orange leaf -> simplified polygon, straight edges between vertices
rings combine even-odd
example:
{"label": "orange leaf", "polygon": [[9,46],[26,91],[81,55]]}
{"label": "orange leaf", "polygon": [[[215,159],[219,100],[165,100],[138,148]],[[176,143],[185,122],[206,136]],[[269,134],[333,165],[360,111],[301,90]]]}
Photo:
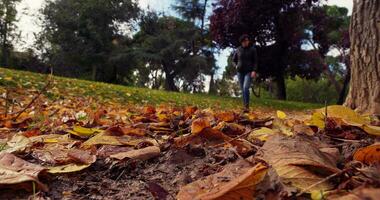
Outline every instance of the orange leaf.
{"label": "orange leaf", "polygon": [[364,163],[369,165],[371,164],[380,163],[380,144],[377,144],[373,145],[362,148],[355,152],[354,156],[354,160],[356,160]]}
{"label": "orange leaf", "polygon": [[232,112],[220,112],[215,115],[215,116],[218,120],[227,122],[231,122],[235,120],[235,114]]}
{"label": "orange leaf", "polygon": [[207,119],[203,118],[197,118],[199,119],[195,119],[192,123],[191,127],[191,131],[193,134],[197,134],[201,132],[202,132],[202,130],[206,128],[211,127],[210,123]]}
{"label": "orange leaf", "polygon": [[145,106],[143,109],[143,113],[146,114],[152,114],[156,113],[156,109],[152,106]]}
{"label": "orange leaf", "polygon": [[253,199],[255,186],[262,181],[266,174],[268,169],[267,167],[260,163],[255,166],[251,166],[251,164],[244,160],[241,160],[236,163],[226,166],[223,171],[206,177],[189,184],[181,188],[177,196],[177,200],[185,200],[196,199],[209,200],[218,199],[241,200],[239,199],[249,200]]}

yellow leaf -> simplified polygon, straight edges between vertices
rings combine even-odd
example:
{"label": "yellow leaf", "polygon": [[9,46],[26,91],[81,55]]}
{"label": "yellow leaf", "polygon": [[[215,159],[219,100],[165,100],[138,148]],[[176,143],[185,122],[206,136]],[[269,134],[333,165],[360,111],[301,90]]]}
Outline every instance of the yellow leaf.
{"label": "yellow leaf", "polygon": [[99,133],[103,131],[103,130],[98,129],[94,129],[86,128],[78,126],[74,126],[73,131],[67,131],[68,133],[81,137],[89,137],[95,134],[95,133]]}
{"label": "yellow leaf", "polygon": [[84,142],[81,146],[85,148],[91,147],[91,146],[100,144],[103,145],[111,145],[118,146],[123,145],[117,138],[113,136],[107,135],[103,132],[98,134]]}
{"label": "yellow leaf", "polygon": [[[343,120],[348,124],[352,124],[350,123],[357,124],[367,124],[368,122],[368,120],[364,117],[361,116],[357,113],[351,109],[343,106],[338,105],[334,105],[332,106],[328,106],[327,109],[327,116],[333,118],[339,118]],[[323,117],[323,120],[326,115],[325,111],[326,109],[327,108],[323,108],[316,110],[316,112],[321,114]]]}
{"label": "yellow leaf", "polygon": [[32,142],[49,143],[66,143],[73,142],[72,138],[71,140],[69,134],[63,135],[54,134],[50,134],[48,135],[44,135],[36,136],[29,138]]}
{"label": "yellow leaf", "polygon": [[264,127],[261,128],[253,131],[249,134],[248,139],[249,140],[251,141],[255,139],[258,139],[262,141],[266,141],[268,138],[268,136],[275,134],[275,131],[271,129]]}
{"label": "yellow leaf", "polygon": [[306,123],[307,125],[316,126],[321,129],[324,129],[325,125],[324,115],[322,113],[316,112],[312,114],[311,120],[307,123]]}
{"label": "yellow leaf", "polygon": [[380,136],[380,128],[379,126],[365,125],[363,126],[363,130],[369,134],[377,136]]}
{"label": "yellow leaf", "polygon": [[311,194],[311,199],[314,200],[322,200],[324,199],[324,195],[323,191],[322,191],[314,190],[316,191],[312,191]]}
{"label": "yellow leaf", "polygon": [[89,167],[91,164],[84,165],[82,164],[78,164],[70,163],[72,164],[62,165],[63,166],[48,167],[48,171],[46,172],[53,174],[68,173],[80,171],[84,169]]}
{"label": "yellow leaf", "polygon": [[282,111],[278,110],[277,113],[277,117],[280,119],[286,119],[287,116],[286,113],[285,113]]}

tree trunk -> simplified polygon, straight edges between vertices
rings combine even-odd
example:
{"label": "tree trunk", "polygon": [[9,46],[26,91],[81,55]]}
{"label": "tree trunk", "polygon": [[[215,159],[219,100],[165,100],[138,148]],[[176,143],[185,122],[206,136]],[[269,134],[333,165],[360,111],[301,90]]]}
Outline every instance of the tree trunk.
{"label": "tree trunk", "polygon": [[168,66],[165,65],[167,64],[163,64],[163,68],[165,73],[165,84],[164,86],[165,90],[172,91],[178,91],[178,89],[175,84],[174,78],[175,78],[174,74],[172,73]]}
{"label": "tree trunk", "polygon": [[8,48],[7,44],[8,32],[8,23],[5,19],[4,26],[2,32],[2,45],[1,43],[2,47],[1,46],[2,53],[2,57],[1,64],[3,67],[7,67],[8,65]]}
{"label": "tree trunk", "polygon": [[285,81],[284,74],[278,74],[277,76],[276,74],[275,80],[277,87],[277,95],[276,93],[277,99],[282,100],[286,100],[286,86]]}
{"label": "tree trunk", "polygon": [[97,66],[95,63],[92,67],[92,81],[96,81],[97,79],[97,75],[98,71]]}
{"label": "tree trunk", "polygon": [[345,103],[345,105],[354,109],[360,112],[371,114],[380,114],[380,89],[379,85],[380,81],[380,0],[354,0],[354,6],[350,28],[351,52],[351,80],[349,93]]}
{"label": "tree trunk", "polygon": [[216,94],[215,83],[215,74],[213,71],[210,76],[211,78],[210,77],[209,90],[209,94]]}
{"label": "tree trunk", "polygon": [[344,102],[346,95],[347,90],[349,86],[351,73],[350,70],[349,66],[347,66],[348,70],[347,68],[347,74],[345,76],[343,86],[340,92],[338,101],[337,103],[338,105],[342,105]]}

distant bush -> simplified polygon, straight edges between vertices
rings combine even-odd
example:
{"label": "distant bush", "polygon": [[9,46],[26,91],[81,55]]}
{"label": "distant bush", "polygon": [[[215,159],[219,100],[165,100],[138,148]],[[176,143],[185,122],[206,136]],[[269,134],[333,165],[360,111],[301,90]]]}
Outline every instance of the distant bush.
{"label": "distant bush", "polygon": [[324,104],[326,100],[330,104],[335,104],[339,96],[332,85],[329,84],[327,78],[322,78],[318,80],[307,80],[297,77],[293,79],[289,79],[286,81],[287,87],[287,99],[293,101],[298,101]]}

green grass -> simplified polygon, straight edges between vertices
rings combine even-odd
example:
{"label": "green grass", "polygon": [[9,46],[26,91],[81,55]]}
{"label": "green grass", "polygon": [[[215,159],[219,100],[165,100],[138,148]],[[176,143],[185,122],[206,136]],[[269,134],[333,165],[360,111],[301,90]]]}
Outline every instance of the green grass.
{"label": "green grass", "polygon": [[[104,102],[115,102],[129,104],[140,104],[138,105],[149,104],[155,105],[162,104],[171,104],[179,106],[193,105],[204,108],[208,107],[222,109],[233,109],[240,108],[242,103],[240,98],[224,97],[201,94],[191,94],[153,90],[145,88],[130,87],[76,79],[60,77],[55,76],[53,85],[45,95],[49,98],[54,99],[69,97],[79,97],[88,96]],[[33,89],[40,89],[45,85],[46,75],[36,73],[0,68],[0,87],[17,87]],[[269,99],[253,98],[251,103],[253,107],[261,107],[285,110],[303,110],[319,108],[323,105],[288,101],[282,101]]]}

